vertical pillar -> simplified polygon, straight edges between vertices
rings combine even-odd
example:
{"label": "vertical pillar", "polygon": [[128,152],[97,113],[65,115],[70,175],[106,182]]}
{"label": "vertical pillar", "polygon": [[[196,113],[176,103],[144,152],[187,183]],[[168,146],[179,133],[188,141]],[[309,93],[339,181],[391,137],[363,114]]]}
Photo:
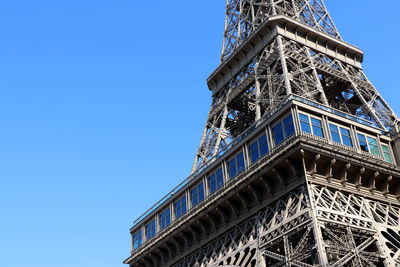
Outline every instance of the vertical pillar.
{"label": "vertical pillar", "polygon": [[280,57],[282,70],[284,78],[286,89],[286,95],[290,95],[292,92],[291,86],[289,78],[289,73],[287,67],[286,57],[284,53],[282,38],[281,36],[276,36],[277,40]]}

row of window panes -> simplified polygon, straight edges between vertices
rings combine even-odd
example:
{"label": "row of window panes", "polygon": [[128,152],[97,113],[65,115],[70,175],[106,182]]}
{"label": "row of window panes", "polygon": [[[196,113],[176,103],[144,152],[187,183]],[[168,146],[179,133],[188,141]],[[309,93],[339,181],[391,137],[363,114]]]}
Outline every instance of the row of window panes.
{"label": "row of window panes", "polygon": [[[317,118],[301,113],[299,113],[300,125],[302,131],[310,134],[324,138],[325,136],[322,125],[321,119]],[[347,128],[331,123],[329,123],[329,129],[332,140],[333,141],[350,147],[354,147],[353,143],[350,130]],[[377,139],[374,137],[368,136],[364,134],[357,133],[360,149],[363,151],[365,151],[377,156],[382,156],[381,152],[378,145]],[[382,149],[384,160],[390,163],[393,163],[388,145],[382,144]]]}
{"label": "row of window panes", "polygon": [[[273,136],[275,145],[279,145],[286,139],[294,134],[294,127],[291,114],[279,122],[272,128]],[[251,163],[254,163],[269,152],[268,140],[265,134],[249,145],[249,150]],[[244,153],[241,151],[230,159],[227,164],[229,178],[232,179],[245,170]],[[208,185],[209,193],[212,194],[222,187],[224,183],[223,173],[222,168],[218,168],[215,172],[208,176]],[[203,181],[190,190],[190,195],[191,207],[194,207],[204,200],[205,195]],[[174,211],[176,220],[186,213],[187,209],[186,204],[186,196],[183,196],[174,203]],[[163,229],[171,223],[171,214],[169,208],[159,214],[159,226],[161,230]],[[155,219],[154,219],[145,226],[145,235],[147,241],[155,236]],[[142,243],[142,232],[141,230],[136,233],[133,236],[134,249],[137,249]]]}

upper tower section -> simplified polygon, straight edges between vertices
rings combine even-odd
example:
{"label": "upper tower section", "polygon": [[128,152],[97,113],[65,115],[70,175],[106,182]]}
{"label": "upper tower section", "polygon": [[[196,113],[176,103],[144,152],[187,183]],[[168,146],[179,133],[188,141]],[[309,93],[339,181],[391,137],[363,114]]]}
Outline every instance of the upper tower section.
{"label": "upper tower section", "polygon": [[280,103],[291,95],[296,95],[324,106],[330,113],[341,112],[370,122],[383,132],[395,129],[399,119],[362,71],[363,54],[362,50],[343,41],[328,12],[323,0],[228,0],[227,4],[221,63],[207,80],[208,86],[212,93],[212,104],[193,167],[192,172],[201,168],[212,159],[216,159],[224,150],[229,149],[230,144],[272,111],[278,108]]}
{"label": "upper tower section", "polygon": [[328,12],[322,0],[227,0],[225,27],[222,50],[221,61],[225,60],[230,55],[243,43],[250,34],[256,30],[270,17],[278,15],[284,15],[309,26],[317,30],[328,34],[331,36],[341,40],[341,37]]}

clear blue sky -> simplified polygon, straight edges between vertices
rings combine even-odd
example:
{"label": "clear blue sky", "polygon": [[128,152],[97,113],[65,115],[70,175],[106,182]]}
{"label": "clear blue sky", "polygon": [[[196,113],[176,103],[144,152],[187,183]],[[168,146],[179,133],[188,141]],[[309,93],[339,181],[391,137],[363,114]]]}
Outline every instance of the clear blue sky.
{"label": "clear blue sky", "polygon": [[[76,0],[2,0],[0,7],[0,267],[109,267],[122,266],[122,262],[130,253],[129,229],[132,225],[132,221],[188,175],[201,135],[211,100],[205,79],[218,65],[224,24],[225,0],[205,0],[200,1]],[[365,72],[396,112],[400,113],[398,82],[400,54],[396,53],[400,39],[399,21],[396,13],[400,8],[400,1],[389,0],[379,6],[373,0],[325,0],[330,12],[344,39],[365,50]]]}

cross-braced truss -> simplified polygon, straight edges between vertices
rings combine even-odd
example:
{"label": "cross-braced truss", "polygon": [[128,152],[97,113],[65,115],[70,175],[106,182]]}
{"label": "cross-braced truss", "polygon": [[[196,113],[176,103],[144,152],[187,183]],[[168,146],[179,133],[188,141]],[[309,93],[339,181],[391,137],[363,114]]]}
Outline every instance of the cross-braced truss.
{"label": "cross-braced truss", "polygon": [[272,112],[285,99],[290,95],[294,94],[329,107],[348,113],[372,122],[383,130],[388,130],[399,121],[397,116],[367,78],[361,69],[326,54],[320,51],[314,50],[295,41],[278,35],[273,42],[268,45],[220,90],[213,97],[213,101],[198,151],[193,165],[192,172],[199,168],[212,158],[216,156],[249,127],[261,118]]}
{"label": "cross-braced truss", "polygon": [[399,263],[400,257],[400,207],[385,203],[368,199],[364,197],[342,192],[335,189],[331,189],[316,185],[311,185],[312,198],[315,205],[315,214],[322,227],[322,236],[326,251],[327,259],[330,266],[386,266],[394,266]]}
{"label": "cross-braced truss", "polygon": [[338,267],[343,266],[355,267],[360,266],[395,266],[399,265],[400,243],[400,208],[352,194],[341,192],[316,185],[304,185],[281,198],[252,217],[222,234],[172,266],[177,267],[195,266],[200,267],[234,266],[238,267],[271,266],[297,266],[301,267],[322,266]]}
{"label": "cross-braced truss", "polygon": [[310,215],[308,211],[308,195],[306,186],[302,186],[274,203],[243,223],[235,227],[173,266],[177,267],[196,266],[200,267],[211,266],[266,266],[277,266],[281,263],[291,264],[293,266],[311,266],[316,262],[316,249],[314,245],[314,240]]}
{"label": "cross-braced truss", "polygon": [[233,53],[236,48],[240,46],[246,38],[271,16],[280,15],[284,15],[309,26],[315,29],[328,34],[336,38],[341,39],[341,38],[322,0],[227,0],[226,17],[224,37],[221,60],[226,59],[229,55]]}

